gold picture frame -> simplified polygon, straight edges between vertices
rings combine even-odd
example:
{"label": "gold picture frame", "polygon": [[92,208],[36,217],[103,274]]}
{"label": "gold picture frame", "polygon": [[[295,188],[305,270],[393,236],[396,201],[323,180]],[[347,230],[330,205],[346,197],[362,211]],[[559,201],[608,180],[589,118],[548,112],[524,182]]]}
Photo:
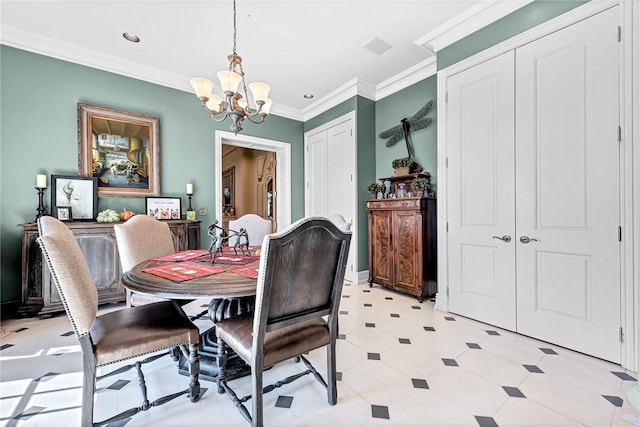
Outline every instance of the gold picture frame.
{"label": "gold picture frame", "polygon": [[147,197],[160,195],[159,122],[157,117],[85,104],[77,103],[78,131],[78,150],[79,174],[86,177],[95,177],[98,181],[98,197]]}

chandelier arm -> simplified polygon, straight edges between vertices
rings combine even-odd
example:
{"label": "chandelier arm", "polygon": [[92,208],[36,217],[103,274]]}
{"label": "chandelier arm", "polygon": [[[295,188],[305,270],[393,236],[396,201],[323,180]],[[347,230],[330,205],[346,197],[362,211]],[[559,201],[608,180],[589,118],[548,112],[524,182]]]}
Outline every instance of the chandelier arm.
{"label": "chandelier arm", "polygon": [[260,124],[264,122],[266,117],[266,115],[261,113],[258,120],[254,120],[253,117],[257,116],[255,115],[252,116],[248,115],[246,116],[246,120],[247,119],[252,123],[256,124]]}

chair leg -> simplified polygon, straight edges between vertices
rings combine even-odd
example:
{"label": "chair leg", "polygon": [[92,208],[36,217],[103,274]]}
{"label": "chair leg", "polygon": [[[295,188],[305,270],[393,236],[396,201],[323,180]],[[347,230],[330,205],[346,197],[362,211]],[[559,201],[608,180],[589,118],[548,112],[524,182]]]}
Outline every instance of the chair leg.
{"label": "chair leg", "polygon": [[327,347],[327,378],[327,393],[328,403],[331,405],[335,405],[337,402],[337,394],[336,371],[336,354],[335,350],[336,344],[335,338],[332,337],[328,346]]}
{"label": "chair leg", "polygon": [[223,382],[225,375],[227,358],[226,353],[226,345],[221,338],[217,338],[217,355],[216,359],[218,370],[217,377],[218,393],[222,395],[225,391],[225,389],[222,382]]}
{"label": "chair leg", "polygon": [[190,379],[189,388],[190,392],[189,395],[191,402],[196,402],[200,397],[199,369],[198,344],[190,343],[188,344],[189,352],[189,371]]}
{"label": "chair leg", "polygon": [[96,383],[96,366],[92,350],[85,347],[91,347],[91,343],[86,339],[80,339],[81,347],[83,351],[83,386],[82,401],[81,426],[84,427],[93,426],[94,398]]}
{"label": "chair leg", "polygon": [[252,367],[251,376],[252,374],[252,427],[263,427],[263,365],[262,361],[256,361],[255,366]]}

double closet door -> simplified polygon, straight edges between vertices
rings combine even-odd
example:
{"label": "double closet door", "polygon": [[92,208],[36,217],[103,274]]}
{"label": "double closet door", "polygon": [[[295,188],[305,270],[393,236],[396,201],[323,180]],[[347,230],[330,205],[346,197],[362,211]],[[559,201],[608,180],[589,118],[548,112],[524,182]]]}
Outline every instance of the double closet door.
{"label": "double closet door", "polygon": [[618,363],[621,357],[620,328],[620,303],[621,281],[619,229],[620,223],[619,86],[618,6],[448,77],[446,85],[447,97],[446,149],[447,171],[449,311]]}

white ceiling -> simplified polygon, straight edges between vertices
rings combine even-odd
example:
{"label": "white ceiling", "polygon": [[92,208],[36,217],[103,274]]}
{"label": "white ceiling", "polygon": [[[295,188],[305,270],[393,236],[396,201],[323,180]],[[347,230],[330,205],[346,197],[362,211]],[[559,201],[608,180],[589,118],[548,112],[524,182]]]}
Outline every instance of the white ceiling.
{"label": "white ceiling", "polygon": [[[271,96],[274,100],[273,113],[303,120],[342,90],[355,84],[360,92],[373,99],[379,98],[413,82],[411,76],[426,77],[425,73],[433,74],[436,51],[483,25],[527,4],[531,0],[392,0],[384,1],[294,0],[266,1],[237,0],[237,53],[242,56],[247,83],[258,80],[267,81],[272,85]],[[82,0],[64,1],[0,0],[0,40],[5,44],[191,92],[189,77],[201,75],[215,80],[215,72],[228,66],[226,56],[233,51],[232,0],[170,1],[147,0],[127,1]],[[375,36],[393,46],[380,56],[362,47]],[[126,41],[122,36],[123,32],[136,33],[142,41],[136,44]],[[311,101],[302,97],[306,92],[315,95]]]}

